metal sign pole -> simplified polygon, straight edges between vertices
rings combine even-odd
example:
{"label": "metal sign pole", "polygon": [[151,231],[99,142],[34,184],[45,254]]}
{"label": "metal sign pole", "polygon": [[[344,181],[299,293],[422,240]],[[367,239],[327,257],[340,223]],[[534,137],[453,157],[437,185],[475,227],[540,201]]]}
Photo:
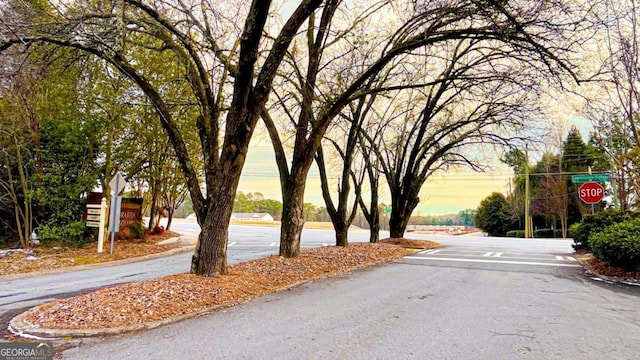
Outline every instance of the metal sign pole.
{"label": "metal sign pole", "polygon": [[117,219],[118,215],[118,204],[120,189],[120,172],[117,172],[116,175],[115,187],[114,191],[114,195],[112,198],[110,222],[111,235],[110,250],[110,254],[113,254],[115,234],[118,229]]}

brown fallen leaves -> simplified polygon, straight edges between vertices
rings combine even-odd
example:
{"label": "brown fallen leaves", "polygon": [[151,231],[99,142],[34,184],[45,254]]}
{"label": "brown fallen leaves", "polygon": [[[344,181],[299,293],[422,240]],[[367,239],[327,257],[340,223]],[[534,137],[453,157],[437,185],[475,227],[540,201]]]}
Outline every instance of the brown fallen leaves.
{"label": "brown fallen leaves", "polygon": [[606,263],[601,260],[594,257],[592,257],[585,260],[584,262],[587,266],[591,270],[601,275],[613,278],[620,281],[631,281],[635,282],[640,283],[640,272],[626,271],[622,269],[614,267],[609,267]]}
{"label": "brown fallen leaves", "polygon": [[[326,247],[302,251],[299,257],[290,259],[273,256],[230,266],[228,275],[207,278],[188,274],[175,275],[103,289],[77,297],[55,301],[28,315],[26,320],[37,327],[55,329],[95,329],[133,325],[162,320],[181,315],[205,311],[216,307],[229,306],[245,302],[256,297],[293,286],[300,282],[328,277],[366,266],[396,260],[406,255],[409,250],[396,246],[387,244],[355,243],[345,248],[339,247]],[[430,242],[423,242],[424,249],[440,245]]]}
{"label": "brown fallen leaves", "polygon": [[42,270],[48,270],[66,267],[113,261],[147,255],[166,251],[175,247],[175,245],[157,245],[158,242],[173,237],[179,236],[179,234],[171,231],[165,231],[163,234],[150,236],[144,243],[137,240],[116,240],[114,243],[114,250],[113,254],[109,254],[110,248],[110,243],[105,241],[103,253],[97,254],[97,246],[95,242],[87,244],[81,248],[73,248],[63,247],[59,249],[44,247],[37,247],[33,250],[37,258],[34,260],[30,260],[23,254],[14,254],[6,258],[0,260],[0,275],[7,275],[19,273],[24,273]]}

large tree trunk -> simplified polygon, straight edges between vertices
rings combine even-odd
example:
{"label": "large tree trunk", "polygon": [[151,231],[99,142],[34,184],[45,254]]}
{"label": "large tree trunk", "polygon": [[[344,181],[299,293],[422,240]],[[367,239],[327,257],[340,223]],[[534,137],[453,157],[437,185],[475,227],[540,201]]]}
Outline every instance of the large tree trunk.
{"label": "large tree trunk", "polygon": [[335,222],[336,221],[333,222],[334,226],[336,235],[336,246],[347,247],[348,245],[348,234],[349,224],[343,221],[339,221]]}
{"label": "large tree trunk", "polygon": [[372,243],[378,243],[379,241],[380,223],[379,212],[377,208],[371,212],[371,220],[369,221],[370,231],[370,238],[369,242]]}
{"label": "large tree trunk", "polygon": [[[201,230],[196,247],[192,256],[191,273],[204,276],[217,276],[227,273],[227,264],[226,253],[228,238],[228,229],[230,222],[233,202],[240,174],[240,170],[237,173],[229,176],[221,177],[219,184],[218,191],[207,197],[205,206],[208,210],[203,219],[199,219]],[[229,192],[224,190],[229,188]]]}
{"label": "large tree trunk", "polygon": [[227,268],[226,250],[228,237],[228,228],[231,217],[221,216],[215,216],[218,211],[225,211],[220,206],[210,201],[210,205],[217,207],[217,211],[213,210],[209,211],[207,217],[201,226],[201,230],[192,260],[191,269],[191,273],[203,276],[216,276],[226,274]]}
{"label": "large tree trunk", "polygon": [[403,214],[395,212],[391,212],[391,217],[389,222],[390,230],[390,238],[403,238],[408,224],[409,218]]}
{"label": "large tree trunk", "polygon": [[305,181],[289,181],[283,192],[283,207],[281,227],[280,246],[280,256],[289,258],[298,256],[300,249],[301,234],[304,226],[304,195]]}

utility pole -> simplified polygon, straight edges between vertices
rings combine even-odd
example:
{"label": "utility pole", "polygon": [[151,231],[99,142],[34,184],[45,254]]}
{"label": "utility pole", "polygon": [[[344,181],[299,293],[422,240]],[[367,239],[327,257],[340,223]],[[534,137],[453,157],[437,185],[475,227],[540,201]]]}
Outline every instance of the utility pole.
{"label": "utility pole", "polygon": [[620,200],[618,197],[616,164],[614,154],[612,136],[610,132],[609,137],[609,153],[611,165],[611,181],[610,183],[612,187],[614,208],[619,210],[621,208],[620,204]]}
{"label": "utility pole", "polygon": [[525,143],[525,238],[532,238],[532,224],[530,216],[530,193],[529,170],[528,151],[528,147]]}

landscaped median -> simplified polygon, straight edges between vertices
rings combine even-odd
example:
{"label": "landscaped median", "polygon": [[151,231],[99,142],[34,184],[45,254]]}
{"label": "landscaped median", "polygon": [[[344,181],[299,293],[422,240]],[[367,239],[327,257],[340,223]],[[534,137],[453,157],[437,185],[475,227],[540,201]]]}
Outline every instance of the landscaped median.
{"label": "landscaped median", "polygon": [[[405,247],[391,244],[389,240],[379,243],[355,243],[345,247],[325,247],[302,251],[297,258],[289,259],[273,256],[230,266],[227,275],[216,277],[201,277],[184,273],[141,282],[127,284],[103,289],[80,296],[59,300],[36,307],[14,318],[9,324],[15,334],[59,338],[116,334],[125,332],[152,328],[208,313],[218,309],[239,304],[260,296],[295,286],[308,281],[339,275],[360,268],[396,260],[406,255],[411,251]],[[421,249],[439,248],[439,244],[427,241],[406,241],[394,239],[395,243]]]}

